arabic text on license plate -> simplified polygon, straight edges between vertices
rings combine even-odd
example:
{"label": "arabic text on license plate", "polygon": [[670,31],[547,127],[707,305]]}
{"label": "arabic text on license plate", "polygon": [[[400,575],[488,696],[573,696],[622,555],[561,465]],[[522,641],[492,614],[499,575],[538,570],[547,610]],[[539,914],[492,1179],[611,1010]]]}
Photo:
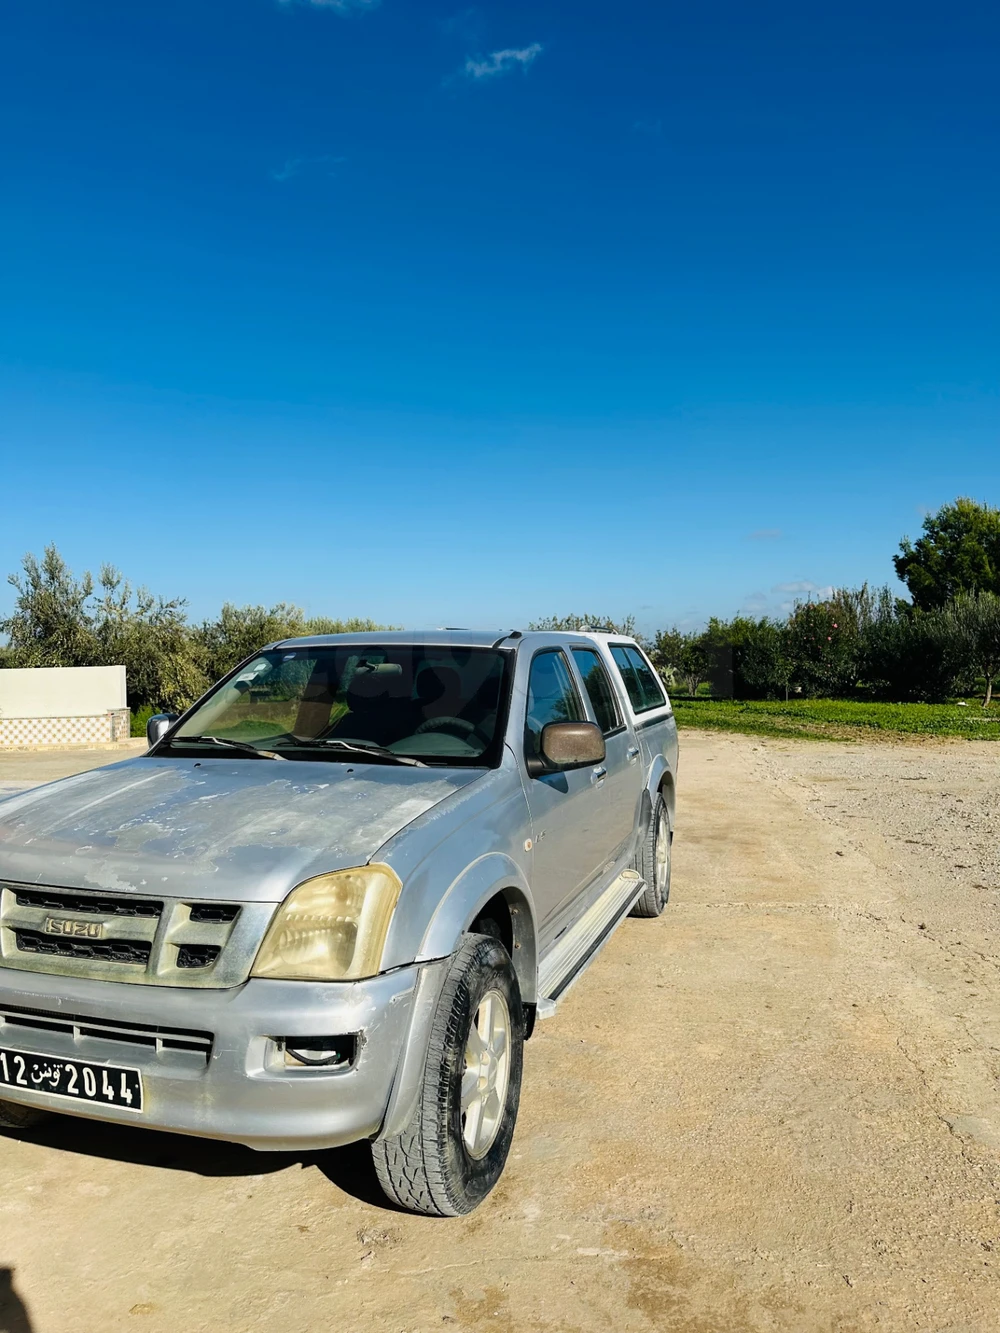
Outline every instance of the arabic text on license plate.
{"label": "arabic text on license plate", "polygon": [[140,1072],[135,1069],[94,1064],[74,1059],[63,1059],[0,1047],[0,1087],[22,1088],[79,1101],[103,1105],[111,1105],[136,1112],[142,1111],[142,1084]]}

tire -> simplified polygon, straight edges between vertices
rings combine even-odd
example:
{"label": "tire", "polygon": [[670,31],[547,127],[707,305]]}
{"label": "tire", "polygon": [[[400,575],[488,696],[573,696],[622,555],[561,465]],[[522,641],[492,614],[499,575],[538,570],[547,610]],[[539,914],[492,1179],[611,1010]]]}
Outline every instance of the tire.
{"label": "tire", "polygon": [[[661,794],[657,794],[648,828],[633,864],[642,876],[647,886],[629,914],[634,917],[653,918],[661,914],[669,899],[670,886],[672,834],[666,805]],[[666,853],[661,853],[665,841]]]}
{"label": "tire", "polygon": [[[517,1117],[522,1071],[525,1021],[517,979],[505,948],[493,938],[479,934],[466,936],[448,971],[431,1026],[420,1099],[411,1121],[399,1136],[374,1142],[372,1149],[375,1169],[386,1197],[405,1210],[428,1215],[455,1216],[471,1212],[497,1184],[507,1159]],[[490,1056],[502,1030],[505,1034],[505,1055]],[[484,1027],[495,1035],[484,1048],[479,1032]],[[468,1066],[477,1051],[481,1055],[478,1072]],[[468,1112],[462,1110],[464,1082]]]}
{"label": "tire", "polygon": [[48,1118],[52,1113],[44,1110],[23,1106],[19,1104],[4,1100],[0,1100],[0,1129],[26,1130],[32,1127]]}

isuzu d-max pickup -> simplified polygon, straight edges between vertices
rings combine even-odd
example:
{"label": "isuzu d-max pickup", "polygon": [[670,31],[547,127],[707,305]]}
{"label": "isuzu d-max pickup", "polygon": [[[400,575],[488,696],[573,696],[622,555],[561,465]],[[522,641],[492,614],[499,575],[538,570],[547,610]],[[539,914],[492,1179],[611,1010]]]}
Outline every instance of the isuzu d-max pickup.
{"label": "isuzu d-max pickup", "polygon": [[150,719],[148,753],[0,801],[0,1124],[15,1129],[50,1111],[233,1141],[264,1150],[316,1150],[367,1139],[386,1195],[404,1208],[440,1216],[468,1212],[486,1196],[504,1169],[518,1110],[524,1043],[537,1020],[548,1016],[624,917],[657,917],[669,894],[678,740],[668,695],[639,645],[627,637],[593,633],[435,631],[328,636],[275,642],[244,662],[184,714]]}

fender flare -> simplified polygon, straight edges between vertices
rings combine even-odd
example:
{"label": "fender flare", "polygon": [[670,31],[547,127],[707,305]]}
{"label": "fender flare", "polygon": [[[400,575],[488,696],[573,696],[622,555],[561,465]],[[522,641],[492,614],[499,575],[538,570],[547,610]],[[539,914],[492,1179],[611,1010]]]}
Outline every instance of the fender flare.
{"label": "fender flare", "polygon": [[537,980],[537,948],[536,919],[530,888],[522,871],[513,859],[501,852],[491,852],[470,863],[454,880],[443,895],[427,926],[418,951],[417,962],[450,956],[485,904],[498,894],[504,898],[511,913],[514,941],[512,960],[525,1003],[534,1003]]}
{"label": "fender flare", "polygon": [[643,828],[648,823],[657,794],[662,790],[667,809],[670,828],[673,832],[675,819],[675,780],[666,759],[662,754],[655,754],[647,779],[644,799]]}
{"label": "fender flare", "polygon": [[527,881],[515,862],[503,853],[489,853],[468,865],[449,886],[427,926],[416,961],[419,967],[407,1038],[378,1139],[392,1137],[404,1131],[418,1105],[428,1038],[442,985],[447,974],[451,954],[484,905],[499,894],[508,902],[514,934],[513,963],[525,1003],[536,1001],[537,970],[535,914]]}

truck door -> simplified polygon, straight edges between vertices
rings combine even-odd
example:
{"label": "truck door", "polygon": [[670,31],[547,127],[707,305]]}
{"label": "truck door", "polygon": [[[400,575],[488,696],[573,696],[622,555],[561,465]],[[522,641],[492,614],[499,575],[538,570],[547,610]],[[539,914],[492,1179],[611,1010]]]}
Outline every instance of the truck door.
{"label": "truck door", "polygon": [[594,720],[604,735],[607,753],[604,765],[608,775],[599,783],[602,799],[598,813],[601,843],[604,861],[616,859],[632,837],[643,780],[639,743],[620,705],[607,671],[596,649],[573,647],[572,656],[581,677]]}
{"label": "truck door", "polygon": [[[524,785],[531,818],[533,846],[532,889],[542,929],[543,945],[561,906],[584,889],[602,868],[605,860],[602,777],[605,764],[524,778]],[[532,659],[529,670],[524,736],[524,755],[528,760],[539,755],[542,728],[550,722],[588,720],[566,655],[560,648],[539,649]]]}

